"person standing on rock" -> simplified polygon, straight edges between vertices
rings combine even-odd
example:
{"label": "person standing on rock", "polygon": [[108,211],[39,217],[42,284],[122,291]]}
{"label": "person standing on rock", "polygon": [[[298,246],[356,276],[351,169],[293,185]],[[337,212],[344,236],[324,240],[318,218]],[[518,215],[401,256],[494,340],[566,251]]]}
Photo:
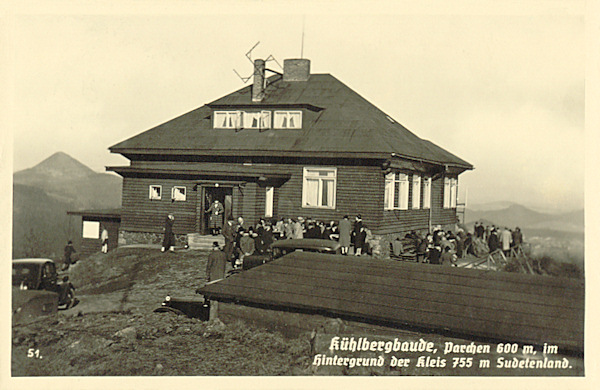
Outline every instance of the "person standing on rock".
{"label": "person standing on rock", "polygon": [[174,251],[175,239],[173,232],[174,216],[170,213],[165,220],[164,235],[161,252],[170,251]]}

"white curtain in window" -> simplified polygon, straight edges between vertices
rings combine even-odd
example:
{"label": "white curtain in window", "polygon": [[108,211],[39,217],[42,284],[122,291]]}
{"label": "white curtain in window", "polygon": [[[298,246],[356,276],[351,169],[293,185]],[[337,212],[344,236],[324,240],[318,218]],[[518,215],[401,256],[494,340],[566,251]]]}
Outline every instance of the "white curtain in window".
{"label": "white curtain in window", "polygon": [[161,187],[159,186],[150,186],[149,191],[149,198],[152,199],[160,199],[161,197]]}
{"label": "white curtain in window", "polygon": [[408,208],[408,200],[409,188],[408,175],[400,172],[399,177],[399,191],[398,189],[399,197],[399,208],[403,210],[409,209]]}
{"label": "white curtain in window", "polygon": [[450,179],[446,177],[445,179],[444,177],[444,184],[443,203],[443,207],[445,208],[449,208],[450,206]]}
{"label": "white curtain in window", "polygon": [[172,199],[176,200],[177,201],[185,201],[186,199],[186,188],[184,187],[173,187],[172,192]]}
{"label": "white curtain in window", "polygon": [[315,206],[313,207],[319,206],[318,202],[319,188],[319,179],[307,178],[305,181],[306,188],[305,191],[305,205],[308,206]]}
{"label": "white curtain in window", "polygon": [[289,128],[300,128],[301,126],[301,113],[299,112],[290,112],[289,115]]}
{"label": "white curtain in window", "polygon": [[260,117],[261,123],[260,125],[261,129],[270,129],[271,127],[271,112],[269,111],[262,111]]}
{"label": "white curtain in window", "polygon": [[386,175],[385,179],[384,202],[384,209],[390,210],[394,208],[394,179],[395,173],[390,173]]}
{"label": "white curtain in window", "polygon": [[334,180],[324,179],[321,182],[322,186],[321,199],[321,205],[329,207],[333,206],[334,184]]}
{"label": "white curtain in window", "polygon": [[429,177],[424,179],[423,188],[423,208],[427,209],[431,207],[431,177],[430,179]]}
{"label": "white curtain in window", "polygon": [[413,180],[412,201],[412,208],[414,209],[418,209],[420,208],[421,188],[421,177],[418,175],[413,175]]}
{"label": "white curtain in window", "polygon": [[452,208],[456,208],[457,206],[457,179],[453,178],[450,181],[450,207]]}
{"label": "white curtain in window", "polygon": [[273,215],[273,200],[274,188],[272,187],[266,187],[265,211],[265,217],[272,217]]}

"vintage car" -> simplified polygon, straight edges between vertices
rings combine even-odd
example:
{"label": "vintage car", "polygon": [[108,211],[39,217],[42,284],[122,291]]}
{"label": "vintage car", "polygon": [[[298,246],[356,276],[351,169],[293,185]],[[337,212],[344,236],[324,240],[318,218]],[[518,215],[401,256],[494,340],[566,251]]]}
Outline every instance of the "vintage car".
{"label": "vintage car", "polygon": [[62,284],[58,282],[58,275],[55,263],[49,259],[20,259],[12,261],[12,292],[13,322],[25,322],[41,315],[55,314],[59,308],[68,309],[74,306],[77,302],[74,293],[74,287],[68,280],[68,276],[64,276]]}
{"label": "vintage car", "polygon": [[247,270],[263,264],[281,257],[289,253],[296,251],[315,252],[320,253],[339,254],[341,246],[337,241],[322,239],[284,239],[275,241],[271,246],[269,251],[263,254],[257,254],[245,256],[242,262],[242,269]]}

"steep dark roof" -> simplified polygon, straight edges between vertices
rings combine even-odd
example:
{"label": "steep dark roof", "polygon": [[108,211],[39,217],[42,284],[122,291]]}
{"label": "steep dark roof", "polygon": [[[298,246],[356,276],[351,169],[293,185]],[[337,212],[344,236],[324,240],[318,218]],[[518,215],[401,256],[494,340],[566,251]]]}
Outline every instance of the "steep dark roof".
{"label": "steep dark roof", "polygon": [[[270,83],[266,90],[266,96],[261,103],[251,103],[251,86],[248,86],[115,145],[110,148],[111,152],[121,153],[220,154],[275,155],[338,156],[388,157],[393,153],[403,157],[441,164],[455,165],[472,170],[472,165],[447,151],[415,135],[330,74],[312,74],[307,82],[285,82],[276,75],[269,79]],[[234,109],[240,107],[285,106],[310,106],[315,112],[314,119],[304,118],[302,130],[246,130],[212,129],[211,107]]]}

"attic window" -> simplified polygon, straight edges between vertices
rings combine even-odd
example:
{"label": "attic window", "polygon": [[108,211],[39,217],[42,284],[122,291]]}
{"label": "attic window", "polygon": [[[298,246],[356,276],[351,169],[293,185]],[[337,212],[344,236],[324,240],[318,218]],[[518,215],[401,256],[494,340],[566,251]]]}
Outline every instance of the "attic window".
{"label": "attic window", "polygon": [[249,129],[271,129],[271,111],[262,111],[260,112],[244,112],[243,116],[244,124],[244,128]]}
{"label": "attic window", "polygon": [[274,116],[274,128],[279,129],[298,129],[302,128],[302,111],[275,111]]}
{"label": "attic window", "polygon": [[214,111],[214,122],[213,124],[215,129],[238,129],[242,127],[242,122],[243,116],[241,111]]}

